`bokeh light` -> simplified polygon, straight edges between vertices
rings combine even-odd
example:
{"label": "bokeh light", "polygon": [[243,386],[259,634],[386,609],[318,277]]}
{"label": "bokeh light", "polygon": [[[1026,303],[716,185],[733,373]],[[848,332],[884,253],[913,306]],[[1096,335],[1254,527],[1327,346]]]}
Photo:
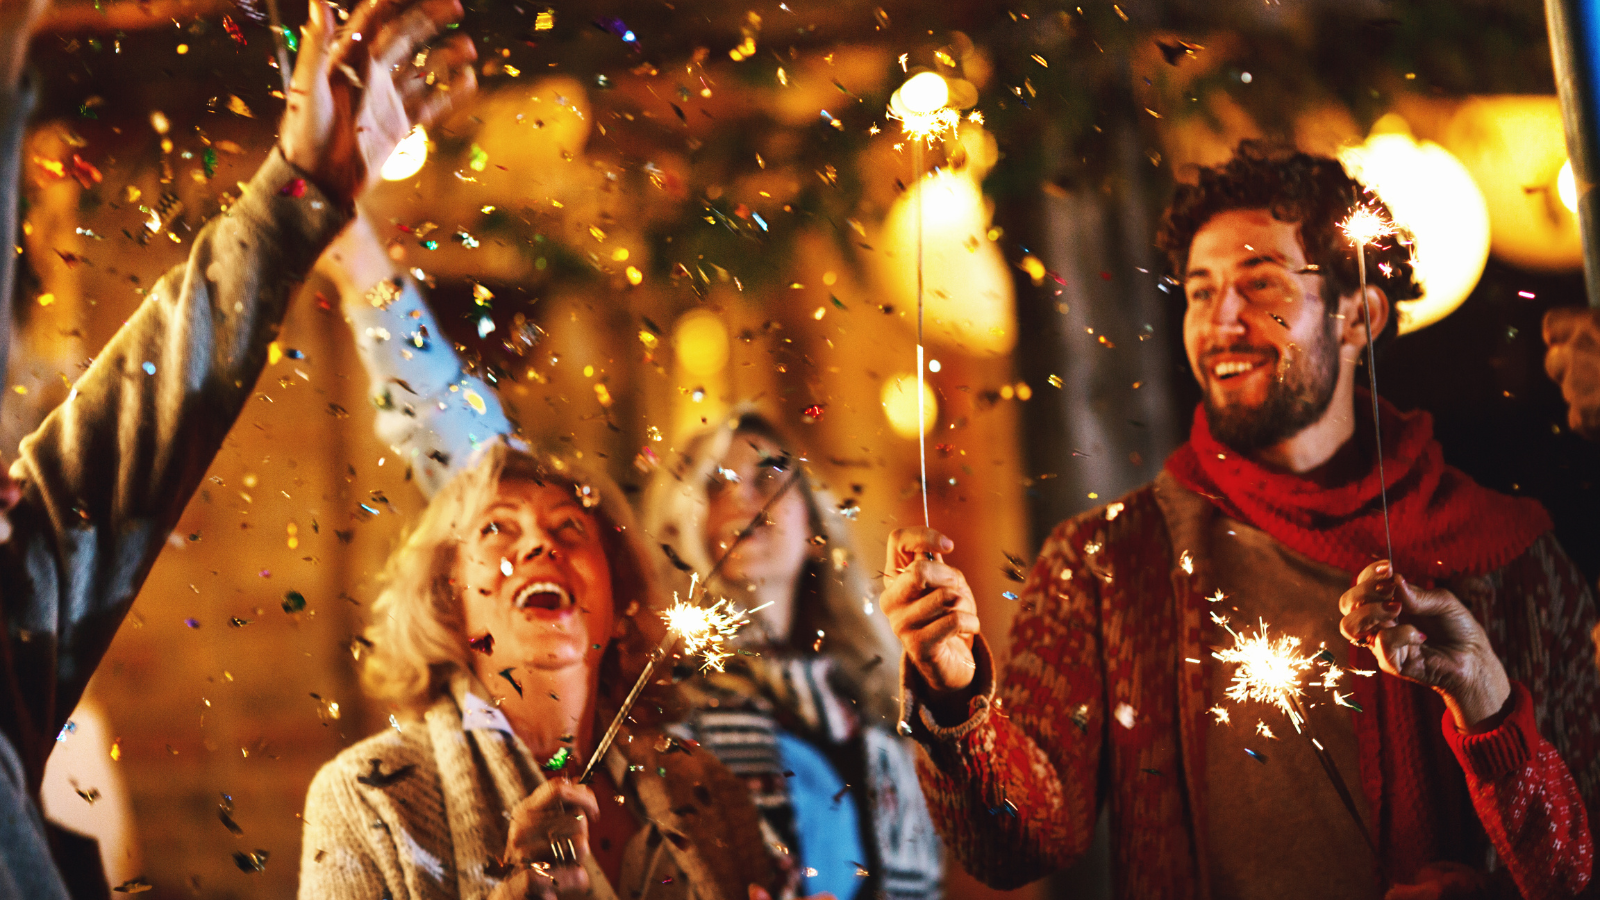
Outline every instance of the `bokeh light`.
{"label": "bokeh light", "polygon": [[1448,316],[1467,298],[1485,269],[1490,245],[1489,213],[1483,195],[1468,171],[1451,153],[1432,141],[1416,142],[1398,116],[1386,116],[1363,145],[1342,150],[1339,157],[1347,170],[1378,194],[1392,210],[1395,222],[1415,235],[1416,272],[1424,294],[1415,301],[1397,303],[1400,333],[1415,331]]}
{"label": "bokeh light", "polygon": [[700,377],[709,377],[722,371],[729,358],[729,336],[727,328],[717,316],[704,310],[694,310],[680,318],[675,328],[673,341],[678,361],[689,372]]}
{"label": "bokeh light", "polygon": [[[914,441],[918,436],[918,411],[915,399],[917,392],[917,378],[913,372],[887,379],[882,390],[881,402],[892,431],[899,437]],[[938,417],[938,406],[937,399],[931,387],[924,383],[922,387],[923,420],[924,433],[931,432]]]}
{"label": "bokeh light", "polygon": [[422,125],[413,126],[409,134],[397,144],[381,168],[380,175],[384,181],[400,181],[411,177],[417,173],[428,160],[428,137]]}

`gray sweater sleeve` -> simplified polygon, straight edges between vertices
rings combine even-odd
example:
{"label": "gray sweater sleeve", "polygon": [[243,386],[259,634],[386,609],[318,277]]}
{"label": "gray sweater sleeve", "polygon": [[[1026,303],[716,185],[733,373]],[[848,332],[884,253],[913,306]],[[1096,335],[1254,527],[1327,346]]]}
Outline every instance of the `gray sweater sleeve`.
{"label": "gray sweater sleeve", "polygon": [[[16,92],[0,91],[0,185],[21,185],[20,165],[25,125],[34,105],[36,94],[33,85],[34,76],[30,74]],[[15,246],[19,211],[13,199],[0,203],[0,248],[9,251],[0,253],[0,389],[7,385],[10,342],[10,327],[13,320],[13,293],[15,282],[16,254],[8,249]]]}
{"label": "gray sweater sleeve", "polygon": [[362,298],[346,298],[343,306],[354,333],[359,356],[370,378],[370,396],[376,410],[376,431],[410,466],[423,493],[430,498],[455,474],[465,468],[479,444],[513,432],[496,392],[477,376],[467,373],[459,356],[441,331],[418,286],[409,278],[396,275],[396,281],[383,282]]}
{"label": "gray sweater sleeve", "polygon": [[164,275],[55,410],[23,441],[10,473],[23,484],[23,500],[10,516],[15,533],[0,555],[0,605],[7,627],[0,699],[0,725],[15,741],[35,786],[54,734],[77,701],[162,546],[253,388],[296,284],[348,219],[348,213],[324,197],[274,150],[237,203],[198,232],[187,260]]}

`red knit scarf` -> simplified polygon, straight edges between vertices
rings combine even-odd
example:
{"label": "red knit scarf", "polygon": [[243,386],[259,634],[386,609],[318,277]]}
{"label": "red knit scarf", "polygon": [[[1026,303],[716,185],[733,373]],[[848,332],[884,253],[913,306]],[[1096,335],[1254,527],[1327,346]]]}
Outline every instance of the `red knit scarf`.
{"label": "red knit scarf", "polygon": [[[1505,496],[1475,484],[1466,474],[1444,463],[1440,445],[1434,440],[1431,417],[1424,411],[1402,413],[1380,398],[1384,466],[1396,568],[1413,582],[1425,584],[1454,576],[1486,574],[1511,562],[1552,526],[1545,509],[1535,500]],[[1259,529],[1303,555],[1354,574],[1385,555],[1385,537],[1376,464],[1356,479],[1330,486],[1309,475],[1299,475],[1266,467],[1215,441],[1201,405],[1196,409],[1190,439],[1167,459],[1166,468],[1181,484],[1211,500],[1225,515]],[[1371,396],[1359,391],[1356,409],[1366,409]]]}

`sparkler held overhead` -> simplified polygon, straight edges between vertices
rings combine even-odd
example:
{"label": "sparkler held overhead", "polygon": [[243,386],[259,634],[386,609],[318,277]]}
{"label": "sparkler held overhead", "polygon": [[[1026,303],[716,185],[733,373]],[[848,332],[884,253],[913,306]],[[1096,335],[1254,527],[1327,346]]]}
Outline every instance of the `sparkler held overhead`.
{"label": "sparkler held overhead", "polygon": [[949,108],[949,89],[944,79],[935,72],[924,71],[912,77],[893,94],[889,107],[889,118],[900,120],[903,134],[911,143],[915,213],[916,277],[916,394],[921,498],[925,527],[931,526],[927,497],[925,376],[926,370],[924,335],[924,214],[923,193],[926,179],[923,164],[924,145],[931,145],[958,129],[960,112]]}
{"label": "sparkler held overhead", "polygon": [[1386,554],[1386,559],[1393,559],[1393,545],[1388,506],[1387,487],[1384,470],[1380,407],[1377,387],[1371,305],[1367,284],[1366,247],[1379,239],[1396,233],[1395,226],[1379,212],[1368,206],[1360,206],[1341,224],[1341,229],[1355,245],[1358,270],[1359,297],[1365,329],[1368,379],[1371,401],[1379,480],[1379,494],[1382,507]]}

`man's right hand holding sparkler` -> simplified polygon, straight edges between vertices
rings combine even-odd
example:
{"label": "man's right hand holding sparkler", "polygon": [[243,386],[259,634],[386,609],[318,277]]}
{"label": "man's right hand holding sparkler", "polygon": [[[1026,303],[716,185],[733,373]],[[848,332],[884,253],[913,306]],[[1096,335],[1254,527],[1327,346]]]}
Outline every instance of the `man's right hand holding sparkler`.
{"label": "man's right hand holding sparkler", "polygon": [[1341,631],[1351,642],[1371,647],[1383,672],[1434,688],[1443,698],[1462,733],[1493,727],[1511,696],[1511,685],[1501,660],[1497,657],[1481,624],[1454,593],[1446,588],[1423,589],[1409,583],[1385,560],[1368,565],[1360,574],[1355,585],[1340,598]]}
{"label": "man's right hand holding sparkler", "polygon": [[938,718],[965,718],[965,705],[960,694],[971,685],[976,670],[972,646],[980,628],[974,597],[962,572],[944,563],[942,555],[955,549],[952,540],[932,528],[906,528],[894,530],[888,541],[885,586],[879,602],[913,664],[931,689],[930,706]]}

